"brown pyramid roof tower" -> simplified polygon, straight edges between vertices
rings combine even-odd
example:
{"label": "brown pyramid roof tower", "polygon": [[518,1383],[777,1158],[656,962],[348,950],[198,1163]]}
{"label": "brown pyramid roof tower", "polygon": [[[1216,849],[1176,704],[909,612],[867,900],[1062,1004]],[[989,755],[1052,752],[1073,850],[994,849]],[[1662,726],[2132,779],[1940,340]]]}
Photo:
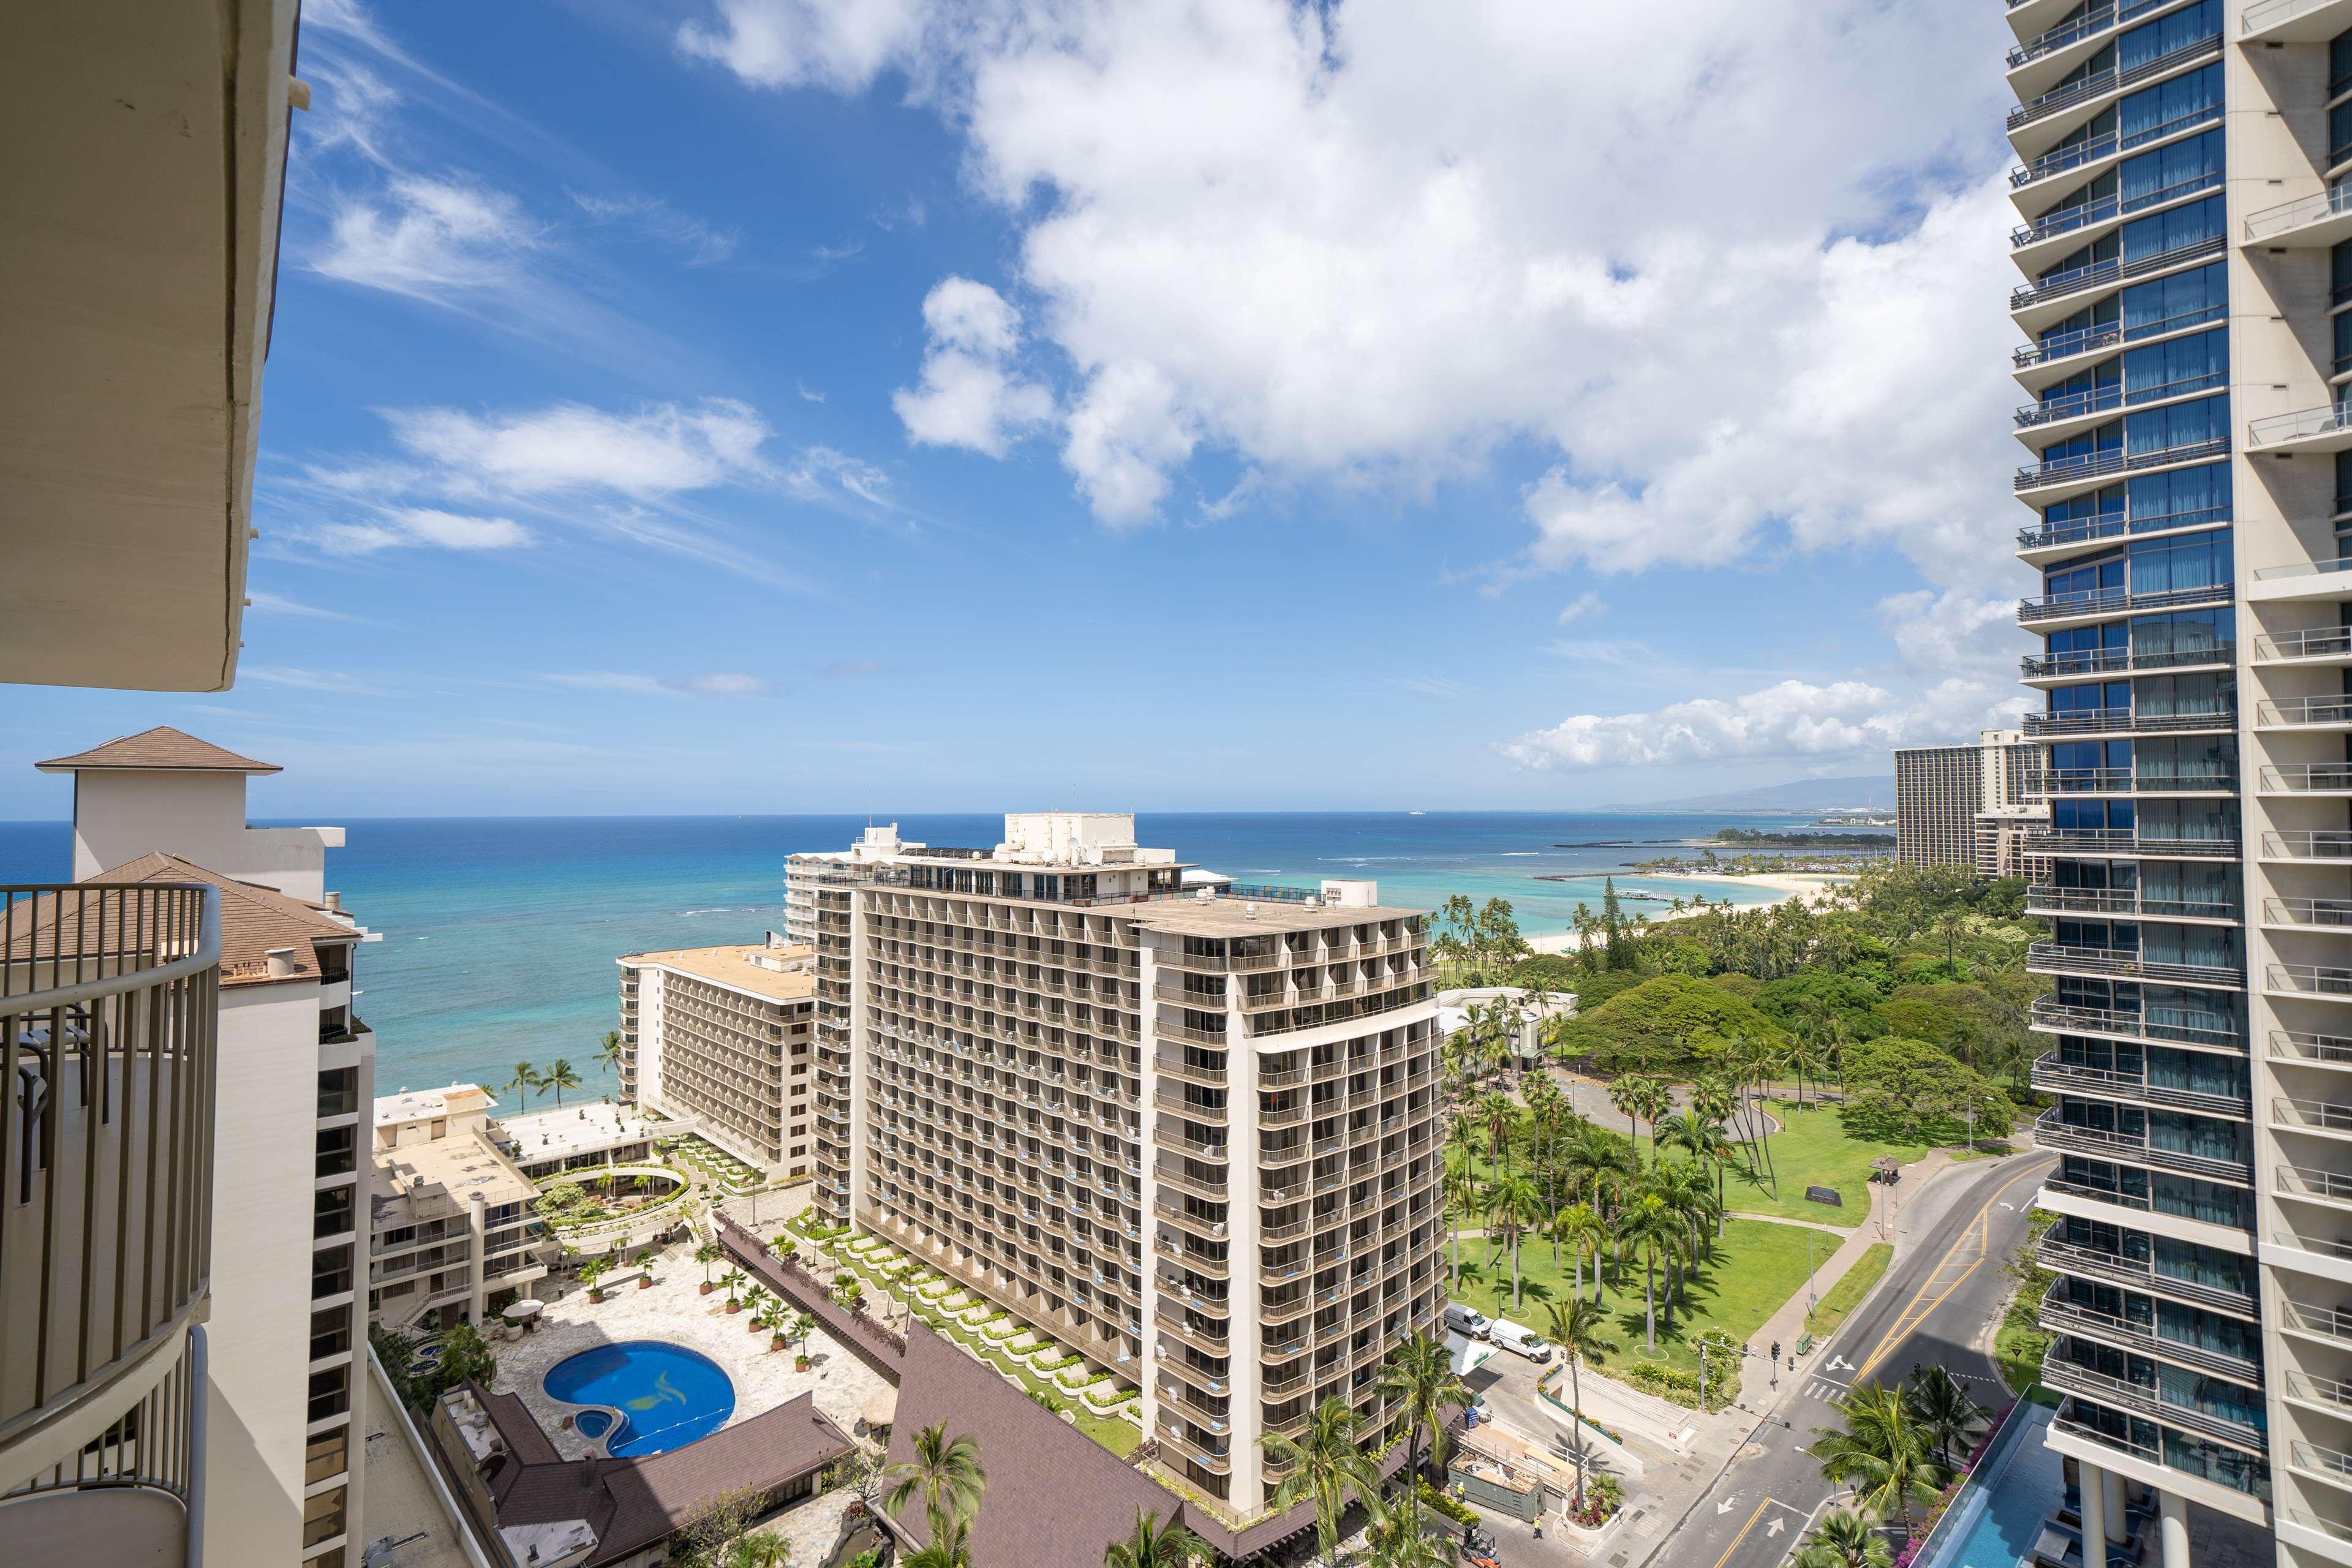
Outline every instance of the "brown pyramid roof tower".
{"label": "brown pyramid roof tower", "polygon": [[82,770],[162,770],[265,774],[281,771],[279,766],[242,756],[169,726],[158,726],[136,734],[116,738],[89,751],[35,763],[39,771],[66,773]]}

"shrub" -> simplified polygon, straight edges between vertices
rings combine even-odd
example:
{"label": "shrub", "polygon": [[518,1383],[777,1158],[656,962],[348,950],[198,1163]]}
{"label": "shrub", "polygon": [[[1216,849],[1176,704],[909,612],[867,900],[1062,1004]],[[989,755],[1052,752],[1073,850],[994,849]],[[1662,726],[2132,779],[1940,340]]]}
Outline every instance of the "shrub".
{"label": "shrub", "polygon": [[1418,1482],[1420,1499],[1425,1506],[1462,1525],[1471,1526],[1480,1523],[1479,1514],[1466,1504],[1439,1490],[1424,1479]]}

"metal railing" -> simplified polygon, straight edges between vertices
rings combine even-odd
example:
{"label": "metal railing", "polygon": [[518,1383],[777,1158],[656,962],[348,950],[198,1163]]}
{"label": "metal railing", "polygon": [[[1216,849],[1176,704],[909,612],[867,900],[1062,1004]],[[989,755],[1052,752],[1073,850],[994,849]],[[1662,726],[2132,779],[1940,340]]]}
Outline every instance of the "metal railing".
{"label": "metal railing", "polygon": [[2029,826],[2021,834],[2032,852],[2042,854],[2062,853],[2070,850],[2167,858],[2234,858],[2240,854],[2239,841],[2233,838],[2156,837],[2139,834],[2129,828],[2053,828]]}
{"label": "metal railing", "polygon": [[2192,42],[2126,69],[2108,68],[2043,94],[2009,111],[2004,129],[2013,132],[2025,125],[2145,80],[2152,79],[2221,49],[2219,33]]}
{"label": "metal railing", "polygon": [[2044,884],[2031,884],[2025,892],[2029,911],[2073,913],[2087,912],[2143,916],[2150,918],[2235,921],[2239,918],[2239,906],[2233,902],[2200,902],[2148,897],[2137,889],[2105,889],[2065,888]]}
{"label": "metal railing", "polygon": [[2261,1426],[2218,1413],[2164,1399],[2160,1388],[2107,1375],[2063,1358],[2054,1348],[2043,1364],[2043,1380],[2053,1389],[2084,1395],[2100,1404],[2126,1410],[2167,1425],[2238,1443],[2259,1445],[2263,1438]]}
{"label": "metal railing", "polygon": [[2352,1037],[2313,1032],[2273,1029],[2268,1035],[2268,1056],[2274,1060],[2304,1064],[2352,1067]]}
{"label": "metal railing", "polygon": [[2338,626],[2257,636],[2255,647],[2257,662],[2313,658],[2352,657],[2352,627]]}
{"label": "metal railing", "polygon": [[2125,706],[2062,712],[2029,712],[2023,716],[2022,731],[2030,737],[2107,732],[2172,732],[2235,729],[2238,716],[2233,709],[2182,713],[2147,712]]}
{"label": "metal railing", "polygon": [[2274,1167],[2275,1190],[2282,1194],[2309,1198],[2338,1204],[2352,1205],[2352,1176],[2319,1169],[2281,1163]]}
{"label": "metal railing", "polygon": [[2266,967],[2265,979],[2268,990],[2303,995],[2325,995],[2352,999],[2352,968],[2334,965],[2273,963]]}
{"label": "metal railing", "polygon": [[2247,241],[2259,241],[2352,210],[2352,185],[2337,185],[2324,191],[2249,214],[2243,221],[2243,231]]}
{"label": "metal railing", "polygon": [[2042,1326],[2059,1333],[2078,1333],[2103,1342],[2131,1346],[2164,1360],[2248,1382],[2260,1382],[2260,1363],[2221,1350],[2192,1344],[2159,1333],[2154,1321],[2120,1317],[2074,1302],[2063,1295],[2064,1285],[2053,1286],[2039,1303],[2038,1317]]}
{"label": "metal railing", "polygon": [[2352,763],[2323,763],[2266,764],[2260,769],[2258,788],[2264,793],[2352,793]]}
{"label": "metal railing", "polygon": [[208,1290],[219,940],[217,892],[201,885],[61,884],[0,889],[0,1081],[11,1089],[10,1113],[0,1116],[0,1448],[92,1405],[118,1376],[187,1329]]}
{"label": "metal railing", "polygon": [[2262,700],[2257,705],[2257,728],[2352,723],[2352,695],[2319,695]]}
{"label": "metal railing", "polygon": [[208,1350],[205,1325],[192,1322],[184,1328],[185,1348],[163,1377],[94,1439],[0,1496],[2,1502],[67,1489],[157,1490],[177,1499],[187,1510],[190,1563],[197,1562],[201,1536],[205,1458]]}
{"label": "metal railing", "polygon": [[2266,858],[2305,859],[2352,859],[2352,830],[2288,830],[2264,832],[2262,838],[2263,853]]}
{"label": "metal railing", "polygon": [[2031,1068],[2031,1081],[2036,1089],[2156,1101],[2166,1105],[2244,1117],[2250,1113],[2246,1094],[2225,1095],[2149,1082],[2144,1071],[2127,1071],[2063,1061],[2058,1052],[2048,1052],[2036,1058]]}
{"label": "metal railing", "polygon": [[2035,282],[2013,289],[2009,306],[2013,312],[2126,279],[2144,277],[2223,252],[2227,247],[2227,240],[2219,235],[2193,241],[2128,262],[2113,258],[2046,275]]}
{"label": "metal railing", "polygon": [[2024,622],[2086,616],[2112,616],[2147,610],[2230,604],[2234,597],[2234,584],[2224,583],[2200,587],[2139,593],[2070,593],[2019,601],[2019,619]]}
{"label": "metal railing", "polygon": [[2299,16],[2327,4],[2331,0],[2256,0],[2242,12],[2242,33],[2252,34]]}
{"label": "metal railing", "polygon": [[2206,1284],[2155,1270],[2151,1258],[2135,1258],[2067,1243],[2045,1235],[2039,1246],[2038,1258],[2043,1265],[2060,1273],[2102,1278],[2249,1315],[2255,1310],[2251,1292]]}
{"label": "metal railing", "polygon": [[[2080,455],[2051,459],[2020,468],[2014,476],[2013,490],[2024,491],[2057,484],[2105,478],[2112,475],[2222,455],[2230,452],[2230,438],[2220,436],[2177,446],[2131,452],[2119,446]],[[2319,431],[2298,431],[2297,435],[2314,435]],[[2263,439],[2285,439],[2275,436]]]}
{"label": "metal railing", "polygon": [[[2015,228],[2011,237],[2015,249],[2221,187],[2225,180],[2221,171],[2215,171],[2135,197],[2107,196],[2056,209],[2036,222]],[[2116,149],[2112,141],[2105,149],[2095,151],[2097,142],[2083,144],[2086,154],[2082,163],[2110,155]],[[2019,181],[2013,172],[2012,184],[2021,184],[2078,164],[2067,162],[2055,168],[2031,174],[2028,181]],[[2219,106],[2180,121],[2183,126],[2219,118]]]}
{"label": "metal railing", "polygon": [[2352,404],[2338,403],[2250,422],[2247,428],[2249,448],[2328,435],[2352,427]]}
{"label": "metal railing", "polygon": [[2232,986],[2243,984],[2244,971],[2236,964],[2203,964],[2147,959],[2137,950],[2084,947],[2039,941],[2028,946],[2028,966],[2067,973],[2134,976],[2151,980]]}
{"label": "metal railing", "polygon": [[2242,1032],[2148,1017],[2137,1010],[2104,1008],[2063,1005],[2046,996],[2035,999],[2029,1009],[2029,1022],[2032,1027],[2065,1032],[2106,1034],[2222,1047],[2242,1047]]}

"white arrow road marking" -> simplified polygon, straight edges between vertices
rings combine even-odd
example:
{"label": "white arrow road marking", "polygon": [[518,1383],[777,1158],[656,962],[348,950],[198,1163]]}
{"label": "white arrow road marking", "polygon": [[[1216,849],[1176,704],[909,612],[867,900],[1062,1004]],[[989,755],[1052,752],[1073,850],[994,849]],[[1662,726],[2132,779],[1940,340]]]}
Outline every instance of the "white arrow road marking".
{"label": "white arrow road marking", "polygon": [[1733,1510],[1737,1501],[1736,1496],[1727,1498],[1717,1504],[1716,1510],[1719,1516]]}
{"label": "white arrow road marking", "polygon": [[1768,1538],[1777,1537],[1784,1527],[1785,1521],[1781,1516],[1775,1515],[1767,1525],[1766,1533]]}
{"label": "white arrow road marking", "polygon": [[2004,1200],[2000,1203],[2000,1206],[2007,1210],[2014,1212],[2016,1208],[2015,1205]]}
{"label": "white arrow road marking", "polygon": [[1833,1371],[1846,1370],[1847,1371],[1855,1370],[1855,1364],[1847,1361],[1841,1353],[1832,1357],[1829,1370]]}

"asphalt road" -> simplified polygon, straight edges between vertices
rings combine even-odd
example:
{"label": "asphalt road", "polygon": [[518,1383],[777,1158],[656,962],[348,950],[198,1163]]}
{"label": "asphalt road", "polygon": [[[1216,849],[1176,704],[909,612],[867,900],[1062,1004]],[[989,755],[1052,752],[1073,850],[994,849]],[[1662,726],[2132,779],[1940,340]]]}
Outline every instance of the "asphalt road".
{"label": "asphalt road", "polygon": [[1856,1383],[1905,1380],[1916,1366],[1942,1365],[1959,1376],[1980,1403],[1997,1407],[2008,1399],[1990,1353],[1990,1331],[2011,1284],[2002,1268],[2026,1237],[2032,1195],[2052,1161],[2048,1155],[2022,1154],[1953,1169],[1912,1204],[1901,1220],[1909,1242],[1879,1288],[1793,1374],[1785,1370],[1750,1438],[1655,1553],[1660,1568],[1776,1568],[1794,1549],[1811,1521],[1834,1498],[1810,1452],[1813,1430],[1838,1421],[1832,1402]]}

